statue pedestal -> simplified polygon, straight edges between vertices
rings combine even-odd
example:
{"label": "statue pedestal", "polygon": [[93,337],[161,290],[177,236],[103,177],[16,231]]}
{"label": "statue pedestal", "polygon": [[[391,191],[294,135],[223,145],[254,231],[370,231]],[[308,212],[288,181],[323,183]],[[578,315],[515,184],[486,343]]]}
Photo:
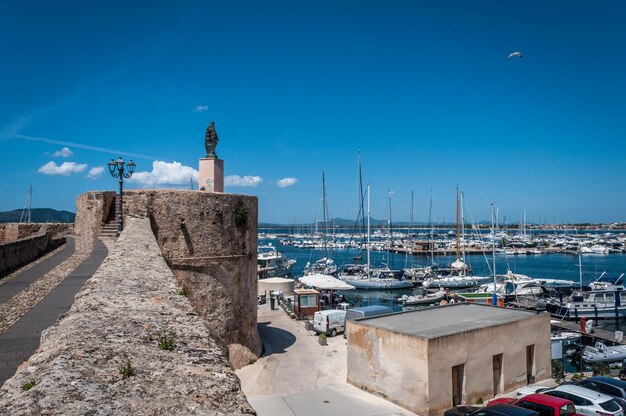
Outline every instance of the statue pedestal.
{"label": "statue pedestal", "polygon": [[224,192],[224,161],[217,158],[199,158],[199,189],[211,192]]}

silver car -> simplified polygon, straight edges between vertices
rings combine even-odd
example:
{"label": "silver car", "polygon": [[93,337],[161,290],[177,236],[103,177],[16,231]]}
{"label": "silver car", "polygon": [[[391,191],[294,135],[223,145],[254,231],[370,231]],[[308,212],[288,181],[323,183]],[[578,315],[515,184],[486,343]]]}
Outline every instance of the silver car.
{"label": "silver car", "polygon": [[565,399],[570,400],[574,403],[577,413],[582,415],[597,416],[623,416],[623,411],[616,401],[610,396],[582,387],[575,385],[561,385],[554,388],[543,391],[541,393]]}

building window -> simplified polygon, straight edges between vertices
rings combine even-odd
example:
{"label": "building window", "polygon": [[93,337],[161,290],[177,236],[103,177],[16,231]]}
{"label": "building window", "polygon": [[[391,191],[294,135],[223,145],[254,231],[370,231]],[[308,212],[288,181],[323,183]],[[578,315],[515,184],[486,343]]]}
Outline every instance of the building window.
{"label": "building window", "polygon": [[300,307],[316,307],[317,305],[317,296],[315,295],[303,295],[301,296],[300,297]]}

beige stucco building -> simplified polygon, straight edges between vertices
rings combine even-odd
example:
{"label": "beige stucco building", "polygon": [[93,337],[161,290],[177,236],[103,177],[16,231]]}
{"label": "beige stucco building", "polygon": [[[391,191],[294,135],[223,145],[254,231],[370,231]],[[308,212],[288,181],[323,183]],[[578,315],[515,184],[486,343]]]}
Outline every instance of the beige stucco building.
{"label": "beige stucco building", "polygon": [[445,410],[457,404],[474,404],[481,398],[485,401],[500,393],[507,392],[525,385],[533,378],[538,381],[551,377],[550,332],[549,315],[476,304],[458,304],[349,321],[346,329],[348,341],[348,383],[381,396],[420,415],[440,415]]}

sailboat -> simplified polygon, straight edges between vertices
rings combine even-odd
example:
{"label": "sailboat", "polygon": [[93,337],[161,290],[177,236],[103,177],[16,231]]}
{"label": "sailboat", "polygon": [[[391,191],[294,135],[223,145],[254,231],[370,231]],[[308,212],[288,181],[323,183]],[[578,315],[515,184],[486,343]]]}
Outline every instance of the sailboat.
{"label": "sailboat", "polygon": [[464,219],[462,222],[462,209],[461,198],[462,194],[457,185],[456,194],[456,260],[444,269],[436,269],[437,274],[428,278],[423,282],[423,286],[427,288],[438,288],[465,289],[482,285],[489,282],[492,278],[491,276],[473,276],[471,267],[464,262],[464,258],[461,254],[462,249],[461,244],[461,234],[464,233]]}
{"label": "sailboat", "polygon": [[333,259],[329,256],[328,249],[327,233],[328,215],[328,206],[325,182],[325,174],[323,170],[322,175],[322,195],[323,215],[322,244],[324,251],[324,257],[317,260],[312,264],[308,262],[304,269],[304,275],[310,275],[317,274],[330,275],[338,270]]}
{"label": "sailboat", "polygon": [[399,289],[410,289],[414,287],[411,282],[397,279],[393,271],[386,268],[371,270],[370,243],[370,187],[368,184],[367,193],[368,198],[367,211],[368,216],[367,223],[367,265],[355,264],[342,265],[337,272],[337,277],[342,280],[358,289],[382,290]]}

